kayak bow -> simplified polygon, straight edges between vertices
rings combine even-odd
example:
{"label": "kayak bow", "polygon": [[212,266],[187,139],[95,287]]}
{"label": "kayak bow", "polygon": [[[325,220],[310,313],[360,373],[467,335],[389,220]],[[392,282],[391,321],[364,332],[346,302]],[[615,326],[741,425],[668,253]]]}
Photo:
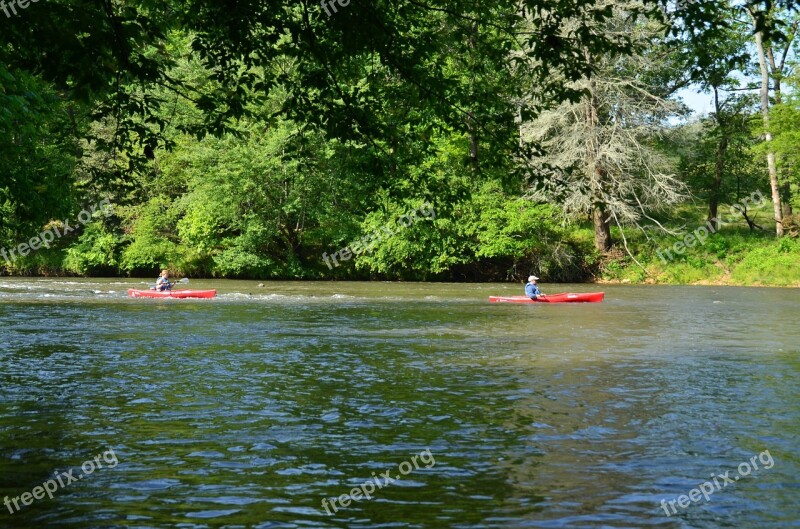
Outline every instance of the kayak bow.
{"label": "kayak bow", "polygon": [[541,296],[534,301],[526,296],[512,296],[508,297],[496,296],[490,296],[488,300],[492,303],[566,303],[575,302],[579,303],[584,302],[602,302],[604,298],[604,292],[597,292],[593,293],[563,293]]}
{"label": "kayak bow", "polygon": [[133,298],[174,298],[178,299],[193,298],[207,299],[214,298],[216,294],[216,290],[187,290],[165,291],[146,290],[128,289],[128,295]]}

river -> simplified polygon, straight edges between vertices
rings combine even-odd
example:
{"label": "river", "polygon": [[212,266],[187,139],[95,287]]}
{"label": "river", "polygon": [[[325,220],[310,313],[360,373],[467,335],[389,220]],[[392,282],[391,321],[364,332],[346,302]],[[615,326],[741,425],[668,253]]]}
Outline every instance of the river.
{"label": "river", "polygon": [[215,300],[128,300],[126,288],[143,288],[142,280],[0,279],[0,500],[0,527],[229,528],[381,527],[402,528],[554,527],[783,528],[800,524],[797,501],[800,490],[800,344],[797,320],[800,292],[795,289],[572,285],[543,285],[544,292],[605,290],[606,300],[599,304],[492,305],[487,296],[521,294],[521,285],[481,284],[364,283],[191,281],[190,287],[219,289]]}

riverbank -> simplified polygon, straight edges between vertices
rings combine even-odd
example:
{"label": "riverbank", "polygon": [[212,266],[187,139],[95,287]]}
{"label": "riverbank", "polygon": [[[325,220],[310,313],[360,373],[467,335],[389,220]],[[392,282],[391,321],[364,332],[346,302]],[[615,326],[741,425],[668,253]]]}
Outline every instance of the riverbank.
{"label": "riverbank", "polygon": [[[520,283],[532,272],[548,283],[707,285],[800,287],[800,239],[789,237],[777,239],[767,230],[752,230],[743,222],[731,220],[712,230],[705,222],[704,209],[696,207],[686,207],[641,229],[611,229],[615,247],[603,256],[594,249],[593,230],[590,225],[572,225],[546,231],[542,220],[484,243],[473,242],[472,257],[462,254],[460,260],[437,272],[425,259],[414,260],[414,254],[405,255],[404,267],[387,269],[361,260],[371,256],[355,256],[343,266],[329,270],[315,253],[293,258],[294,266],[287,268],[274,260],[272,268],[232,274],[217,268],[214,258],[206,259],[202,267],[177,249],[163,261],[153,261],[146,267],[128,270],[121,266],[128,242],[121,240],[110,246],[107,253],[81,247],[79,241],[68,241],[59,247],[44,248],[7,266],[15,277],[155,277],[163,266],[168,266],[174,275],[194,278],[287,281],[405,281],[477,283],[501,282]],[[75,260],[92,264],[75,267]]]}
{"label": "riverbank", "polygon": [[772,234],[747,230],[742,227],[724,227],[717,233],[699,239],[690,232],[679,232],[675,235],[663,234],[647,237],[641,231],[628,238],[630,254],[618,248],[611,257],[602,265],[596,282],[603,283],[754,286],[800,287],[800,240],[791,238],[776,239]]}

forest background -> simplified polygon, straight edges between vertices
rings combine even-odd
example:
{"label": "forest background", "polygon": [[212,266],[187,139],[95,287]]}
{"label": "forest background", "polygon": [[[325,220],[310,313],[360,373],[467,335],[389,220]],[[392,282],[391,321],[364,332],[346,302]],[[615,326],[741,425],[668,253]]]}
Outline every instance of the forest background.
{"label": "forest background", "polygon": [[[0,272],[16,275],[153,276],[162,268],[193,277],[280,279],[390,279],[436,281],[512,281],[534,273],[549,282],[606,281],[800,286],[800,72],[797,67],[799,8],[795,1],[534,0],[470,2],[461,0],[328,2],[260,0],[50,0],[37,3],[3,3],[0,19]],[[709,113],[692,114],[680,97],[691,91],[703,92],[713,103]]]}

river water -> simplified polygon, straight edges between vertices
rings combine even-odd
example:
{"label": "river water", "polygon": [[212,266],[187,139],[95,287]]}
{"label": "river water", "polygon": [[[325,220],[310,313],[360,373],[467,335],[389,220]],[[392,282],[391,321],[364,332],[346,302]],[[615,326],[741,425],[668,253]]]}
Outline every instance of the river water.
{"label": "river water", "polygon": [[[613,527],[780,528],[800,526],[800,434],[799,290],[711,287],[605,286],[606,300],[601,304],[490,305],[487,296],[521,294],[520,285],[385,283],[353,283],[192,281],[191,288],[218,288],[215,300],[136,300],[126,298],[126,288],[143,288],[141,280],[0,279],[0,499],[0,528],[171,527],[179,528],[366,527],[416,528],[461,527]],[[544,286],[545,292],[601,290],[597,285]],[[707,498],[690,492],[705,483]],[[49,482],[52,498],[36,487]]]}

